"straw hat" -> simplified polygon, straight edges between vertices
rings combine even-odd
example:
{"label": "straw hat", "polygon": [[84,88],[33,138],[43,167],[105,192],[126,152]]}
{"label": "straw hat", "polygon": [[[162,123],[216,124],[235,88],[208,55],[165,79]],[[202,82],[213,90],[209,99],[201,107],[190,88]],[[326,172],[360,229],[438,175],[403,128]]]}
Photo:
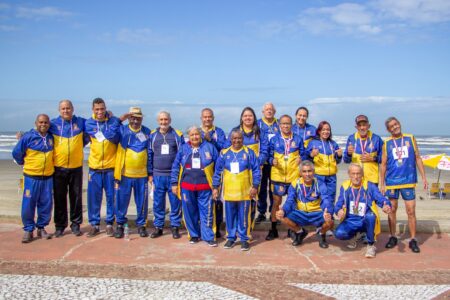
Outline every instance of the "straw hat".
{"label": "straw hat", "polygon": [[132,115],[130,116],[138,117],[142,118],[143,116],[142,111],[140,107],[130,107],[129,112]]}

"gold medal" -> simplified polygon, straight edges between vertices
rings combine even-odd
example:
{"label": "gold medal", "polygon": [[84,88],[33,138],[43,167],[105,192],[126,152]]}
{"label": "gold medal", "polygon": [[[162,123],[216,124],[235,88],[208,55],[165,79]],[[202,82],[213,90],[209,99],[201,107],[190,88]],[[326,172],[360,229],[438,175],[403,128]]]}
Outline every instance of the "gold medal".
{"label": "gold medal", "polygon": [[356,207],[353,208],[353,213],[356,214],[358,214],[358,208]]}
{"label": "gold medal", "polygon": [[288,157],[289,159],[288,155],[285,155],[284,158],[285,161],[288,161]]}

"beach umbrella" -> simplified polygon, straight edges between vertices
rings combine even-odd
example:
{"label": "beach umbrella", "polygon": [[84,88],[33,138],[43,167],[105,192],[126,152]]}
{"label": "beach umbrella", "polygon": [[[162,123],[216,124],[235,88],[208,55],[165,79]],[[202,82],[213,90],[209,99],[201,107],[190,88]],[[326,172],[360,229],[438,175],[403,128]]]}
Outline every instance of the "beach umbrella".
{"label": "beach umbrella", "polygon": [[437,182],[439,183],[440,176],[441,170],[445,170],[450,171],[450,156],[447,155],[443,153],[442,154],[432,155],[427,155],[421,156],[424,165],[435,169],[437,168],[439,170]]}

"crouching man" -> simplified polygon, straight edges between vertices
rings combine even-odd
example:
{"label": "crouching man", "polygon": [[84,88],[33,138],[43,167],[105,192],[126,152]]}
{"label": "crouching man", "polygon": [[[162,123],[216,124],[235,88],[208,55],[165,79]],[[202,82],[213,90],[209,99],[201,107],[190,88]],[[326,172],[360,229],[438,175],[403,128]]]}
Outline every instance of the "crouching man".
{"label": "crouching man", "polygon": [[340,189],[340,194],[334,210],[341,221],[335,231],[335,238],[343,240],[351,240],[347,248],[356,248],[358,240],[360,239],[361,233],[365,233],[368,244],[365,256],[369,258],[375,257],[376,253],[375,241],[377,236],[380,232],[380,220],[377,205],[382,208],[384,213],[389,214],[391,210],[391,203],[381,194],[376,185],[366,180],[363,176],[363,170],[360,164],[351,163],[348,170],[349,180],[344,181]]}
{"label": "crouching man", "polygon": [[302,161],[300,165],[300,170],[302,177],[292,183],[289,189],[287,199],[281,210],[277,210],[276,217],[290,229],[290,235],[293,239],[292,246],[299,246],[308,233],[303,227],[308,226],[321,227],[319,239],[319,246],[322,248],[328,248],[328,244],[326,240],[326,232],[333,228],[332,212],[333,214],[333,205],[326,193],[326,187],[320,184],[314,177],[314,166],[312,162],[308,161]]}

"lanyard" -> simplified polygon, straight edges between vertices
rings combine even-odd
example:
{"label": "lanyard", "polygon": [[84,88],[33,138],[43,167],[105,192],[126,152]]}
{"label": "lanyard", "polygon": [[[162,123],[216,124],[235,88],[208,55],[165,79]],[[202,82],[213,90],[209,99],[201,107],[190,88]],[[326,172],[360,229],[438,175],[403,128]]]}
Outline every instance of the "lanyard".
{"label": "lanyard", "polygon": [[[329,149],[330,147],[331,155],[332,155],[334,154],[332,146],[330,141],[328,141]],[[325,156],[326,154],[324,141],[321,139],[322,144],[324,152]]]}
{"label": "lanyard", "polygon": [[293,136],[291,132],[289,139],[288,137],[287,139],[282,136],[281,136],[284,142],[285,147],[284,148],[284,155],[286,159],[289,156],[290,152],[291,142],[293,138]]}
{"label": "lanyard", "polygon": [[362,138],[359,139],[362,153],[363,155],[366,151],[365,150],[367,145],[367,141],[368,143],[369,138],[365,138],[367,139],[365,140],[363,145],[362,140]]}
{"label": "lanyard", "polygon": [[[61,137],[59,141],[59,144],[63,143],[62,142],[63,133],[64,125],[64,120],[65,119],[61,118],[61,124],[60,137]],[[73,133],[72,118],[70,121],[71,137],[73,137]]]}
{"label": "lanyard", "polygon": [[351,189],[353,198],[355,202],[355,203],[354,207],[358,208],[359,204],[360,197],[361,193],[362,187],[359,188],[357,196],[355,198],[355,195],[353,187]]}
{"label": "lanyard", "polygon": [[[98,121],[96,121],[97,125],[97,129],[99,133],[101,130],[101,129],[100,125]],[[105,120],[104,125],[106,130],[108,130],[107,120],[106,122]]]}
{"label": "lanyard", "polygon": [[404,143],[404,138],[402,134],[401,143],[401,148],[402,149],[398,150],[398,146],[395,140],[395,138],[393,138],[393,142],[395,145],[397,155],[400,160],[402,158]]}

